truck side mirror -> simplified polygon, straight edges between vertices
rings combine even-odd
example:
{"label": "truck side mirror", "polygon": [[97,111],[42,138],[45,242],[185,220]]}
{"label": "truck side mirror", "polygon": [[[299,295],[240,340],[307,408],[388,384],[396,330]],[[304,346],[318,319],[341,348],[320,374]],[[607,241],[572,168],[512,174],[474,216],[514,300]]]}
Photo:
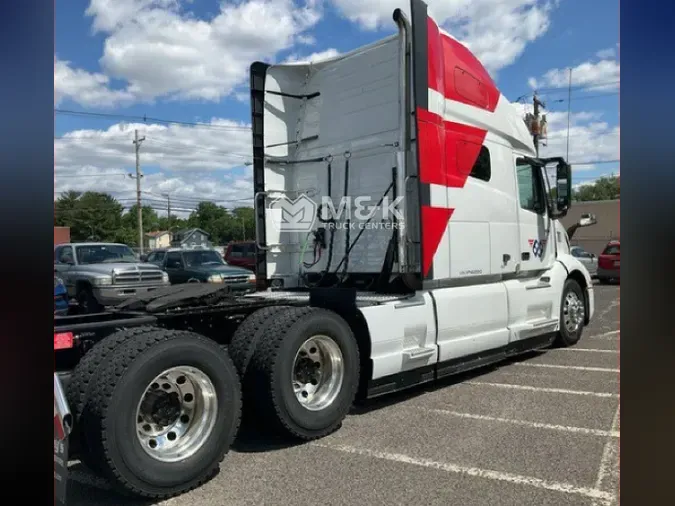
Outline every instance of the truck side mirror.
{"label": "truck side mirror", "polygon": [[571,166],[561,161],[558,164],[556,170],[556,205],[558,218],[566,215],[569,209],[571,201],[572,186],[571,185]]}

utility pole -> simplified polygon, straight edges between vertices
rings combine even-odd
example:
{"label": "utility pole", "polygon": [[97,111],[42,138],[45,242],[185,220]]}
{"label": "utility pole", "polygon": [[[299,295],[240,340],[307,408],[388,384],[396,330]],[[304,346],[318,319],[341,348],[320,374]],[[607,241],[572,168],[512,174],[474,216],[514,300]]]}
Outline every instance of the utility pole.
{"label": "utility pole", "polygon": [[145,137],[139,138],[137,128],[135,131],[135,138],[133,142],[135,146],[136,168],[137,205],[138,218],[139,240],[139,246],[140,254],[143,255],[144,250],[142,213],[141,192],[141,179],[142,175],[140,169],[140,145],[145,139]]}
{"label": "utility pole", "polygon": [[172,241],[171,226],[171,204],[170,195],[171,194],[167,193],[162,195],[167,198],[167,216],[168,230],[170,242]]}
{"label": "utility pole", "polygon": [[245,222],[243,218],[241,219],[242,229],[242,240],[246,240],[246,235]]}
{"label": "utility pole", "polygon": [[568,98],[568,107],[567,130],[567,141],[566,156],[566,160],[569,164],[569,150],[570,128],[571,106],[571,97],[572,75],[572,67],[569,70],[569,75]]}
{"label": "utility pole", "polygon": [[541,128],[539,117],[539,107],[545,108],[545,104],[538,99],[536,92],[535,91],[533,98],[534,114],[534,118],[533,127],[532,131],[536,155],[538,159],[539,156],[539,144]]}

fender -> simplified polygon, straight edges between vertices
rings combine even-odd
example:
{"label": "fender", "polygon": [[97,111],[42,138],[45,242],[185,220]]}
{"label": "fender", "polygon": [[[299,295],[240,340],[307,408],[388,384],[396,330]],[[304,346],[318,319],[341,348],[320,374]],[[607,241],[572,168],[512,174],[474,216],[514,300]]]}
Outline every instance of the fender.
{"label": "fender", "polygon": [[585,293],[586,314],[585,319],[585,324],[588,324],[594,313],[594,298],[593,281],[588,271],[582,263],[578,259],[571,255],[566,253],[559,253],[556,260],[564,266],[568,274],[568,278],[572,278],[578,281]]}

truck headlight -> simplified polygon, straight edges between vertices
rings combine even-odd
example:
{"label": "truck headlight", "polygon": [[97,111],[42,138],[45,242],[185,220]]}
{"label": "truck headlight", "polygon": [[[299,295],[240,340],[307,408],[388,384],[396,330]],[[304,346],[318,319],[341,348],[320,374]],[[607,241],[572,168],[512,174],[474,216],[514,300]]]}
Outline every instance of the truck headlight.
{"label": "truck headlight", "polygon": [[169,283],[169,277],[168,273],[164,272],[162,272],[162,282],[165,283]]}
{"label": "truck headlight", "polygon": [[108,286],[112,285],[112,277],[108,276],[103,277],[95,278],[92,280],[92,284],[96,286]]}
{"label": "truck headlight", "polygon": [[210,275],[207,281],[210,283],[221,283],[223,280],[222,276],[218,275],[219,274]]}
{"label": "truck headlight", "polygon": [[254,274],[250,274],[247,278],[247,282],[250,283],[255,284],[257,280],[256,279],[256,275]]}

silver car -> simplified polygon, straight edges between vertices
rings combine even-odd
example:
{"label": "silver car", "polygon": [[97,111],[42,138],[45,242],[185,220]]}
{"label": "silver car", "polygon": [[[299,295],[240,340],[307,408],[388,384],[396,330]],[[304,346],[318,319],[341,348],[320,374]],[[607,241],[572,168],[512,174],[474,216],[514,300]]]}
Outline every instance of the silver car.
{"label": "silver car", "polygon": [[580,246],[573,246],[570,250],[571,254],[582,262],[587,269],[590,275],[593,277],[597,276],[598,262],[597,256],[593,254],[586,251]]}

